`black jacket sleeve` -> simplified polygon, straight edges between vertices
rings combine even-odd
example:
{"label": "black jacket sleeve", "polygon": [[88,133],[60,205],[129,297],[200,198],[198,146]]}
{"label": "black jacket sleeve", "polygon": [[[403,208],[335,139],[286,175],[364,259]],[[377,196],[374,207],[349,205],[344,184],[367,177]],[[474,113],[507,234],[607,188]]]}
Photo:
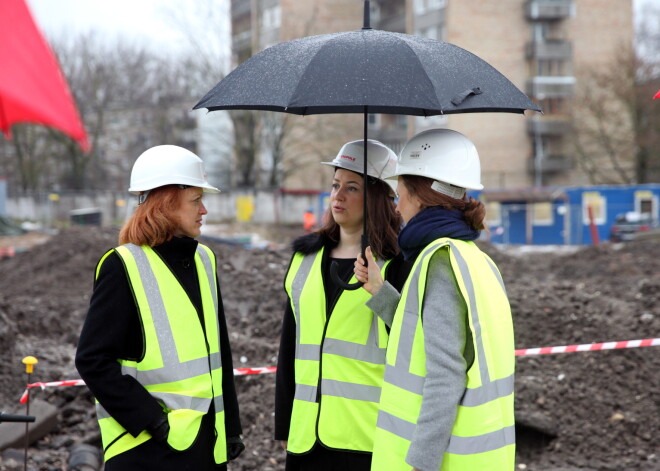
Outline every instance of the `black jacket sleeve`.
{"label": "black jacket sleeve", "polygon": [[135,378],[122,374],[117,358],[140,360],[144,354],[143,349],[143,334],[135,301],[121,261],[117,253],[109,255],[103,263],[91,297],[89,309],[80,336],[75,359],[76,368],[92,393],[109,414],[117,420],[131,435],[136,436],[142,431],[155,424],[162,418],[164,411],[160,405]]}
{"label": "black jacket sleeve", "polygon": [[242,431],[237,395],[234,380],[233,363],[225,315],[219,285],[218,287],[219,300],[218,313],[218,322],[220,333],[221,359],[223,370],[222,389],[223,387],[223,399],[225,410],[225,428],[227,437],[240,435]]}
{"label": "black jacket sleeve", "polygon": [[288,436],[294,397],[295,391],[295,378],[294,373],[296,334],[296,324],[291,306],[287,299],[286,308],[284,313],[276,374],[275,411],[275,427],[274,438],[277,440],[287,440]]}

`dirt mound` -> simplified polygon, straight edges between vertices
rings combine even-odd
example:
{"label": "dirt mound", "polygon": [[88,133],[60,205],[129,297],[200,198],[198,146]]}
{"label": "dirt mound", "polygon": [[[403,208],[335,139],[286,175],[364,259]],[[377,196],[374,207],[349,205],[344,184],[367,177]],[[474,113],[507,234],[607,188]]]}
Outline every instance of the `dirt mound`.
{"label": "dirt mound", "polygon": [[[657,436],[660,429],[660,357],[657,347],[635,349],[523,357],[517,359],[516,410],[518,421],[518,469],[545,470],[556,468],[612,470],[660,470]],[[582,248],[570,254],[562,251],[518,255],[484,244],[502,272],[513,309],[517,348],[638,339],[660,337],[660,244],[652,242]],[[33,381],[47,381],[78,378],[72,363],[77,337],[84,318],[92,285],[94,265],[105,250],[116,244],[117,232],[112,230],[85,227],[61,233],[44,244],[0,262],[0,353],[5,361],[0,364],[0,409],[22,412],[15,407],[26,381],[20,359],[29,354],[40,358]],[[291,255],[287,248],[253,251],[208,240],[204,241],[218,252],[218,270],[236,366],[272,366],[276,359],[284,299],[282,280]],[[230,470],[283,470],[283,452],[273,440],[274,374],[236,377],[247,451]],[[30,448],[30,459],[39,470],[63,469],[69,444],[81,441],[101,445],[93,416],[92,399],[84,386],[34,393],[58,406],[62,412],[60,427]]]}

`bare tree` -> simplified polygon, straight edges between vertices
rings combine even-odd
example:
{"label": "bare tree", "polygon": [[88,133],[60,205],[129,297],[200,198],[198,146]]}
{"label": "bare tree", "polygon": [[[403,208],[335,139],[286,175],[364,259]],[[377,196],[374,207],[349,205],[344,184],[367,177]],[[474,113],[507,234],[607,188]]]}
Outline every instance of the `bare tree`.
{"label": "bare tree", "polygon": [[[636,46],[622,46],[616,55],[606,67],[591,70],[577,79],[589,84],[576,98],[574,103],[575,123],[572,142],[574,146],[578,164],[585,172],[592,184],[616,183],[621,184],[646,183],[660,180],[660,106],[650,100],[660,84],[660,62],[657,54],[643,54],[642,51],[650,50],[648,43],[658,44],[658,28],[649,28],[642,25],[636,32]],[[650,23],[660,24],[660,9],[655,9],[653,14],[644,19]]]}
{"label": "bare tree", "polygon": [[[292,167],[287,165],[285,161],[289,158],[287,141],[295,120],[289,115],[271,112],[244,110],[234,110],[229,112],[233,128],[234,165],[236,172],[233,184],[237,186],[250,187],[264,185],[270,187],[280,187],[291,172],[300,170],[302,166]],[[229,66],[229,57],[224,55],[223,51],[230,53],[229,49],[218,48],[218,44],[228,44],[231,39],[228,20],[230,13],[228,0],[219,3],[208,0],[195,2],[195,7],[183,12],[174,9],[167,13],[171,22],[186,38],[198,59],[193,65],[195,77],[200,77],[200,83],[204,84],[200,97],[227,74]],[[251,14],[250,23],[245,32],[251,39],[250,46],[234,52],[234,60],[240,64],[261,50],[265,41],[261,34],[271,37],[276,30],[266,30],[262,25],[263,2],[253,1],[251,5]],[[316,21],[318,8],[318,0],[301,3],[299,7],[309,9],[307,21],[295,24],[295,36],[309,35]],[[286,34],[292,33],[288,28]]]}
{"label": "bare tree", "polygon": [[91,34],[55,39],[51,42],[67,78],[92,145],[92,151],[84,154],[70,138],[52,129],[29,125],[14,127],[14,141],[2,145],[7,158],[4,162],[5,171],[11,171],[23,191],[45,189],[125,189],[131,165],[135,158],[148,147],[159,144],[178,144],[195,150],[195,139],[191,134],[197,126],[192,111],[194,82],[189,74],[186,60],[157,54],[142,46],[120,41],[109,43]]}
{"label": "bare tree", "polygon": [[[184,8],[163,8],[161,13],[174,29],[181,33],[188,47],[179,56],[179,61],[184,63],[190,87],[191,99],[190,108],[216,83],[224,76],[229,68],[230,56],[229,37],[229,0],[207,0],[193,2]],[[239,145],[235,143],[235,137],[238,133],[230,129],[235,117],[227,113],[227,119],[200,117],[200,125],[197,129],[200,151],[207,164],[209,171],[215,173],[214,180],[224,187],[231,184],[237,173],[240,184],[246,184],[243,175],[253,170],[256,141],[247,140]],[[231,147],[237,155],[241,152],[249,153],[250,159],[237,159],[232,163]],[[247,132],[252,132],[255,120],[250,118],[241,126]],[[197,115],[205,112],[197,110]],[[242,119],[239,115],[236,119]]]}

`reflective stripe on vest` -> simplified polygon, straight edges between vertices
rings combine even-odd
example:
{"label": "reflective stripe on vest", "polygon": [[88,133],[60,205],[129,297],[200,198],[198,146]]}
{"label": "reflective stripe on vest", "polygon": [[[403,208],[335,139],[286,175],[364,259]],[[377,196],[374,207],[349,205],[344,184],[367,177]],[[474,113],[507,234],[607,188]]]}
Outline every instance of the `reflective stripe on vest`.
{"label": "reflective stripe on vest", "polygon": [[[371,451],[384,369],[387,340],[386,325],[364,305],[370,296],[365,290],[342,291],[328,320],[321,268],[324,249],[315,254],[304,255],[299,253],[294,256],[285,283],[296,321],[295,377],[296,384],[287,451],[298,454],[307,452],[318,440],[327,447],[345,450]],[[383,275],[388,262],[378,261]]]}
{"label": "reflective stripe on vest", "polygon": [[[132,376],[150,392],[168,414],[170,429],[167,444],[181,451],[189,448],[197,437],[202,416],[208,412],[212,401],[215,409],[215,425],[217,436],[214,451],[215,462],[219,464],[226,462],[226,445],[224,421],[224,405],[222,395],[222,369],[219,340],[217,280],[213,253],[205,246],[198,244],[195,262],[202,300],[202,309],[205,331],[199,322],[190,322],[191,316],[198,320],[197,311],[177,279],[152,248],[128,244],[114,249],[124,264],[129,282],[135,297],[144,333],[145,355],[140,362],[120,360],[122,373]],[[97,403],[97,416],[101,430],[106,460],[130,449],[149,439],[150,435],[145,430],[137,437],[133,437]]]}
{"label": "reflective stripe on vest", "polygon": [[466,391],[460,401],[451,437],[442,460],[441,470],[513,470],[515,440],[513,415],[514,363],[513,333],[510,309],[500,274],[490,259],[471,243],[447,239],[440,239],[431,244],[420,254],[405,285],[392,328],[375,442],[372,469],[409,470],[405,457],[414,433],[420,409],[426,371],[421,308],[426,285],[428,265],[433,254],[443,247],[448,247],[455,276],[468,308],[468,320],[472,335],[475,354],[475,361],[468,371]]}

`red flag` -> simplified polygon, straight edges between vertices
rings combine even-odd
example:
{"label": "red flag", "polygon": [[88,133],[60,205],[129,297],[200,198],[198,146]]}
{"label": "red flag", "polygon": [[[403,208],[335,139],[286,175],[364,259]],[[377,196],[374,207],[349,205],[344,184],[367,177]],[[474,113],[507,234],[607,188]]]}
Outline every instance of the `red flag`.
{"label": "red flag", "polygon": [[660,99],[660,90],[654,95],[653,99]]}
{"label": "red flag", "polygon": [[79,143],[82,151],[90,151],[90,144],[65,78],[54,54],[36,24],[24,0],[2,0],[0,20],[0,128],[8,138],[11,137],[10,127],[17,123],[35,123],[53,127],[66,134]]}

